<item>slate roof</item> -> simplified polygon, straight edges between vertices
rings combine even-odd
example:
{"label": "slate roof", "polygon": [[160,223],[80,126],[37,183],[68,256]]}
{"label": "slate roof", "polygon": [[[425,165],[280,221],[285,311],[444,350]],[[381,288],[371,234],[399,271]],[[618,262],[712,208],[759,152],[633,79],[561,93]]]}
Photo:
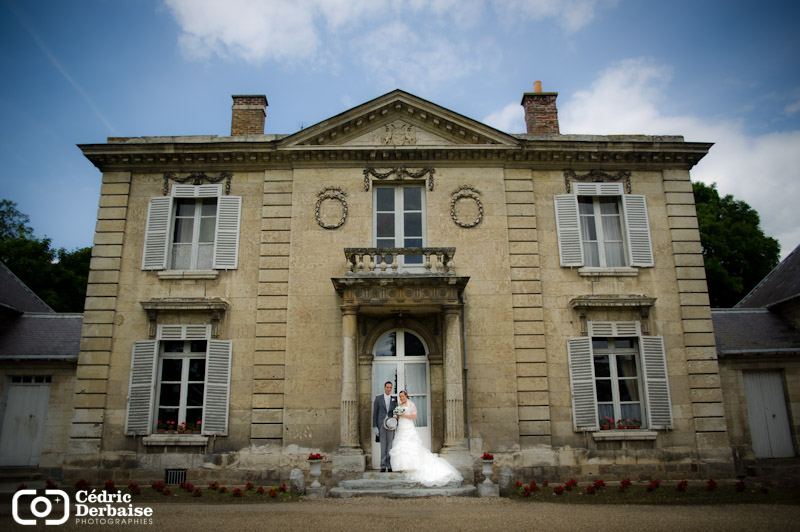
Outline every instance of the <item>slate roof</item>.
{"label": "slate roof", "polygon": [[76,361],[78,356],[83,319],[83,314],[51,313],[27,313],[0,323],[0,360],[59,360]]}
{"label": "slate roof", "polygon": [[752,308],[767,307],[796,298],[800,295],[800,244],[748,294],[742,300],[736,304],[734,308]]}
{"label": "slate roof", "polygon": [[712,309],[711,313],[717,349],[720,356],[733,355],[768,355],[773,354],[800,355],[800,330],[779,315],[768,310],[760,309]]}
{"label": "slate roof", "polygon": [[10,270],[0,261],[0,306],[4,307],[8,310],[15,312],[54,312],[52,308],[45,303],[32,291]]}

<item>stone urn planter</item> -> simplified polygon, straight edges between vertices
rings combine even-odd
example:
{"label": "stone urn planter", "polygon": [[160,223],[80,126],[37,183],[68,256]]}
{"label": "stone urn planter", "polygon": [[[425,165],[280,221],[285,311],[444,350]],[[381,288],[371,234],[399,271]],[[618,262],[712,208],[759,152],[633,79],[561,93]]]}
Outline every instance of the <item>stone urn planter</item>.
{"label": "stone urn planter", "polygon": [[492,484],[491,478],[493,471],[493,460],[487,460],[483,459],[482,462],[482,473],[486,479],[482,482],[485,484]]}
{"label": "stone urn planter", "polygon": [[310,487],[313,488],[320,488],[322,487],[318,480],[322,473],[321,468],[324,457],[319,454],[315,454],[311,453],[307,459],[310,467],[310,476],[313,480],[313,481]]}

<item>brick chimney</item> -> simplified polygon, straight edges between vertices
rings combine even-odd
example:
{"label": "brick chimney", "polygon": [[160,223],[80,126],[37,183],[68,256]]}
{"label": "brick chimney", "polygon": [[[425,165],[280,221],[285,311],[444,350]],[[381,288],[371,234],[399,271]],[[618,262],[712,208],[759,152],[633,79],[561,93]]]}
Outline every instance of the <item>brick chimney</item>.
{"label": "brick chimney", "polygon": [[545,135],[556,135],[560,133],[559,128],[558,115],[556,105],[556,100],[558,93],[546,93],[542,92],[541,80],[534,83],[534,93],[524,93],[521,103],[525,111],[525,121],[528,134]]}
{"label": "brick chimney", "polygon": [[233,95],[232,117],[231,128],[231,136],[248,135],[259,135],[264,134],[264,129],[266,113],[267,99],[265,95]]}

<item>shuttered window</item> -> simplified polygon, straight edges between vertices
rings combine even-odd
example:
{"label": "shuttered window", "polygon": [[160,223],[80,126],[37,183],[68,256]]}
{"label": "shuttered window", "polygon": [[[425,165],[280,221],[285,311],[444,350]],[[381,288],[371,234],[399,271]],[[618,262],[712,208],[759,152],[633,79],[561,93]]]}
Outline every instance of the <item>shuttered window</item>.
{"label": "shuttered window", "polygon": [[556,195],[554,200],[560,260],[561,266],[611,268],[628,266],[641,267],[652,267],[654,263],[645,196],[624,194],[620,183],[574,183],[574,194]]}
{"label": "shuttered window", "polygon": [[181,270],[236,269],[238,265],[238,251],[242,198],[238,196],[222,196],[222,185],[173,185],[171,196],[151,198],[148,212],[142,266],[144,270]]}
{"label": "shuttered window", "polygon": [[160,429],[175,430],[183,424],[194,433],[227,435],[230,386],[230,372],[233,342],[210,339],[211,325],[159,325],[157,340],[135,342],[133,350],[125,434],[147,435]]}
{"label": "shuttered window", "polygon": [[574,427],[576,431],[596,431],[604,418],[634,423],[634,419],[640,422],[642,428],[661,429],[672,426],[672,415],[663,338],[656,336],[642,336],[639,322],[589,322],[589,336],[569,339],[567,344],[569,364]]}

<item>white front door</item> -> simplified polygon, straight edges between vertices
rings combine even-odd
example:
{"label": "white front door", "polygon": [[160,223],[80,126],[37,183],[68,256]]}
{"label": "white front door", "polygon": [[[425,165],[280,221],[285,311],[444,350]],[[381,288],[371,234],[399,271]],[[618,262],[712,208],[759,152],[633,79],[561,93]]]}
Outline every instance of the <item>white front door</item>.
{"label": "white front door", "polygon": [[42,448],[50,392],[49,377],[30,376],[22,377],[13,376],[6,390],[2,424],[0,431],[0,465],[9,466],[34,466],[38,464]]}
{"label": "white front door", "polygon": [[784,394],[783,382],[779,371],[744,371],[743,375],[744,385],[751,436],[754,453],[759,458],[781,458],[794,456],[794,450]]}
{"label": "white front door", "polygon": [[[431,448],[430,378],[428,355],[428,350],[421,338],[407,330],[393,330],[383,335],[376,344],[373,353],[372,397],[382,394],[385,382],[391,382],[393,386],[392,395],[396,397],[399,392],[405,390],[408,394],[409,398],[417,407],[416,429],[426,447]],[[373,469],[380,469],[380,444],[374,441],[373,436],[371,447]]]}

